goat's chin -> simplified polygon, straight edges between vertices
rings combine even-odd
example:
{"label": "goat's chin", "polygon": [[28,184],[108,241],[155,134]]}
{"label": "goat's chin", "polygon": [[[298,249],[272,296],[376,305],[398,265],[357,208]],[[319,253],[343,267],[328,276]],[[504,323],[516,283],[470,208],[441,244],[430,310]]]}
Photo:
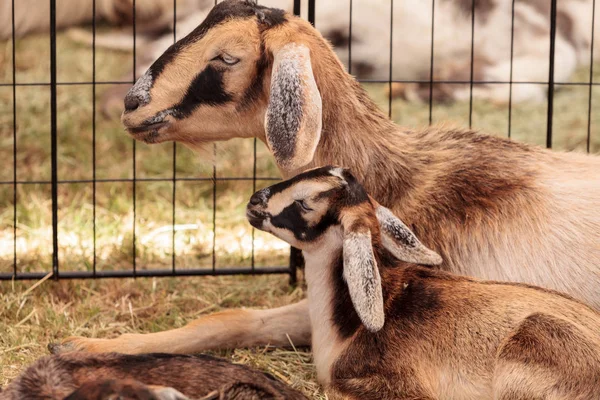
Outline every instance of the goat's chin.
{"label": "goat's chin", "polygon": [[160,133],[156,129],[151,131],[143,132],[135,132],[137,133],[128,132],[131,137],[138,141],[143,142],[147,144],[155,144],[164,142],[168,140]]}

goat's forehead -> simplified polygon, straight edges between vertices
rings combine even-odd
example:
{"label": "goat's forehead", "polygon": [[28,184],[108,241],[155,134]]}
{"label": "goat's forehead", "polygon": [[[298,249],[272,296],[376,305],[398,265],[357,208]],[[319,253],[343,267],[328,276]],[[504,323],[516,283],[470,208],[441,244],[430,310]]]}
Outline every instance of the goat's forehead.
{"label": "goat's forehead", "polygon": [[[166,50],[160,58],[150,67],[152,75],[156,78],[161,73],[165,66],[174,60],[177,55],[195,43],[200,41],[213,31],[218,29],[222,32],[239,29],[239,22],[245,22],[252,23],[252,26],[256,28],[256,33],[260,29],[267,29],[284,23],[287,19],[284,10],[262,7],[247,1],[232,0],[230,1],[226,0],[216,5],[210,12],[202,23],[190,33]],[[243,34],[248,34],[247,29]]]}
{"label": "goat's forehead", "polygon": [[308,180],[301,180],[293,182],[291,185],[285,185],[278,187],[276,185],[268,188],[268,210],[273,214],[277,214],[282,211],[294,201],[297,200],[301,200],[330,191],[340,187],[333,179],[315,178]]}

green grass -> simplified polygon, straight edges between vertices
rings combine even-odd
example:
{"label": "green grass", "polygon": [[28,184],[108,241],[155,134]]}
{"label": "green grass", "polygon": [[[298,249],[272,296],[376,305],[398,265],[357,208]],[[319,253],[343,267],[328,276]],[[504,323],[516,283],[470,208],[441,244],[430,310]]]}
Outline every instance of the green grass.
{"label": "green grass", "polygon": [[[217,268],[228,266],[251,266],[251,231],[242,211],[253,190],[253,181],[219,181],[216,187],[216,211],[213,203],[212,148],[198,155],[177,144],[175,170],[178,178],[209,178],[201,182],[177,181],[173,200],[173,143],[152,146],[136,143],[135,177],[166,180],[136,183],[134,219],[133,183],[113,180],[134,178],[133,140],[126,135],[118,120],[108,120],[96,113],[96,178],[113,182],[97,182],[95,196],[95,221],[92,183],[63,183],[59,185],[59,256],[62,270],[91,270],[94,250],[94,223],[97,270],[131,269],[134,255],[133,227],[135,223],[135,250],[137,269],[171,268],[173,210],[178,229],[174,236],[177,268],[212,267],[214,238]],[[301,299],[302,290],[290,290],[285,277],[205,278],[46,282],[30,293],[25,292],[33,283],[0,283],[0,383],[4,384],[17,375],[23,367],[45,353],[47,342],[73,334],[105,338],[132,331],[150,332],[181,326],[187,321],[222,308],[242,306],[273,307]],[[70,85],[58,87],[58,176],[60,180],[91,180],[93,176],[93,89],[87,85]],[[50,92],[48,86],[20,86],[16,88],[17,158],[18,181],[50,181]],[[50,184],[17,184],[16,225],[17,264],[20,271],[51,271],[52,244]],[[312,396],[320,396],[308,352],[262,348],[219,353],[235,360],[266,370]],[[556,92],[554,111],[554,148],[584,152],[587,144],[588,87],[563,86]],[[48,36],[33,36],[17,42],[17,83],[49,83]],[[64,34],[58,35],[58,78],[60,82],[84,82],[92,79],[92,49],[72,43]],[[514,104],[512,110],[511,135],[515,140],[545,145],[547,104]],[[216,168],[218,177],[252,176],[253,162],[253,140],[235,140],[217,145]],[[0,157],[4,168],[0,168],[0,182],[13,180],[13,94],[11,86],[0,86]],[[0,272],[13,271],[13,184],[0,184]],[[473,100],[472,127],[504,136],[508,135],[508,106]],[[97,49],[97,81],[122,81],[132,65],[131,54]],[[255,231],[256,265],[281,265],[287,263],[288,246],[269,235]],[[393,100],[392,117],[401,124],[416,127],[429,124],[429,105]],[[469,102],[433,105],[433,122],[451,121],[460,126],[469,126]],[[591,151],[600,152],[600,88],[592,89]],[[278,172],[263,143],[257,143],[257,176],[278,177]],[[12,48],[10,43],[0,43],[0,84],[12,82]],[[368,84],[367,89],[380,106],[387,111],[387,84]],[[97,85],[97,104],[110,85]],[[573,81],[587,81],[586,71],[581,69]],[[216,235],[213,239],[213,211],[216,216]],[[269,181],[257,181],[256,188],[268,185]],[[595,72],[595,82],[600,80],[600,72]]]}

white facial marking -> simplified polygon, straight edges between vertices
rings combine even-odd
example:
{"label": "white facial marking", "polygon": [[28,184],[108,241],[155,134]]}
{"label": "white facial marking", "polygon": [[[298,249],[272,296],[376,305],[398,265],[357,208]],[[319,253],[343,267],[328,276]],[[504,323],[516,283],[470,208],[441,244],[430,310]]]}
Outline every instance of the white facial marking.
{"label": "white facial marking", "polygon": [[329,171],[332,176],[335,176],[339,178],[345,183],[346,183],[345,179],[343,175],[343,169],[339,167],[335,167],[337,168],[334,168]]}

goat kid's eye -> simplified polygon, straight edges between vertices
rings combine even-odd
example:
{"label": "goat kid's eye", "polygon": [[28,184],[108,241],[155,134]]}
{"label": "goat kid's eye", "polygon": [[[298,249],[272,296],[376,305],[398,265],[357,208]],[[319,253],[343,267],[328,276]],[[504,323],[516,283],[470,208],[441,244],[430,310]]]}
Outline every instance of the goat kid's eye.
{"label": "goat kid's eye", "polygon": [[234,57],[227,54],[220,54],[212,59],[211,61],[216,60],[222,61],[224,63],[228,65],[233,65],[237,64],[240,60],[239,59]]}
{"label": "goat kid's eye", "polygon": [[304,200],[295,200],[295,201],[303,210],[308,211],[312,211],[312,209],[308,206]]}

